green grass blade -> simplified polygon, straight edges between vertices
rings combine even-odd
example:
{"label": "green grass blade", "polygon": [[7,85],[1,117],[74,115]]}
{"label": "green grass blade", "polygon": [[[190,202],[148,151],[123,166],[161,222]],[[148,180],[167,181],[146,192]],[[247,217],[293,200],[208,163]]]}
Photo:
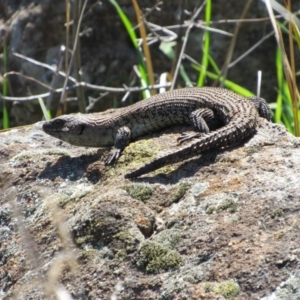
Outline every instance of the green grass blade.
{"label": "green grass blade", "polygon": [[[200,71],[197,86],[203,86],[205,81],[207,67],[208,67],[209,58],[210,38],[210,33],[207,29],[204,33],[204,40],[203,53],[202,60],[201,64],[202,68]],[[205,15],[206,26],[208,27],[211,20],[212,2],[211,0],[207,0],[206,4]]]}
{"label": "green grass blade", "polygon": [[109,0],[110,3],[115,7],[120,18],[123,23],[132,42],[135,48],[138,49],[138,47],[137,38],[134,30],[132,25],[130,21],[119,5],[115,0]]}
{"label": "green grass blade", "polygon": [[291,124],[288,118],[284,113],[282,116],[282,121],[284,122],[282,122],[285,127],[290,133],[294,134],[294,128]]}
{"label": "green grass blade", "polygon": [[214,60],[210,54],[209,53],[209,57],[208,57],[210,65],[211,65],[215,72],[217,74],[221,75],[221,71]]}
{"label": "green grass blade", "polygon": [[[3,124],[3,129],[5,129],[9,128],[9,118],[8,111],[7,109],[5,100],[1,100],[3,101],[3,119],[2,126]],[[4,75],[7,71],[7,61],[8,57],[6,40],[4,37],[3,46],[3,67]],[[3,85],[2,92],[3,96],[7,96],[8,88],[8,84],[6,76],[4,76],[3,79]]]}
{"label": "green grass blade", "polygon": [[281,122],[282,114],[282,105],[283,97],[282,92],[283,94],[282,86],[284,78],[283,73],[282,57],[279,48],[277,48],[276,53],[276,59],[275,63],[277,72],[278,94],[276,101],[276,108],[274,116],[275,120],[275,123],[279,123]]}
{"label": "green grass blade", "polygon": [[280,113],[281,118],[278,121],[278,123],[276,119],[276,123],[283,124],[290,133],[295,134],[294,121],[293,115],[292,102],[287,82],[283,79],[283,80],[280,86],[281,90],[277,92],[280,94],[281,99],[281,103],[275,102],[277,103],[272,103],[271,106],[275,105],[275,111],[276,113],[277,105],[280,105],[281,115]]}
{"label": "green grass blade", "polygon": [[43,113],[45,120],[51,120],[52,116],[51,118],[51,113],[49,109],[48,111],[42,99],[43,98],[38,98],[39,103]]}
{"label": "green grass blade", "polygon": [[186,86],[189,87],[193,87],[193,84],[183,66],[184,65],[180,65],[179,70],[180,75],[184,81]]}
{"label": "green grass blade", "polygon": [[[137,42],[137,37],[133,27],[130,21],[117,2],[117,1],[113,0],[109,0],[109,1],[115,8],[133,44],[138,54],[138,58],[139,62],[138,67],[141,77],[141,85],[144,86],[144,84],[148,87],[149,83],[146,69],[143,57],[143,54]],[[148,93],[147,94],[144,90],[143,95],[143,97],[146,98]]]}
{"label": "green grass blade", "polygon": [[[225,87],[237,93],[246,97],[254,96],[254,94],[250,91],[235,83],[227,79],[225,80],[224,81],[223,77],[208,71],[206,71],[206,75],[210,78],[215,79],[213,80],[223,81]],[[199,71],[200,71],[201,67],[194,65],[192,65],[192,67]]]}

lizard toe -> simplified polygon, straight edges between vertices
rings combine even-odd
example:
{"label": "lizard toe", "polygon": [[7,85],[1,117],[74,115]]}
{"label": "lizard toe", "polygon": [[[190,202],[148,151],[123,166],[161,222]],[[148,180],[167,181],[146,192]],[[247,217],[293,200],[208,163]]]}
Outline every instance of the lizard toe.
{"label": "lizard toe", "polygon": [[117,161],[120,156],[121,151],[119,149],[113,148],[108,154],[104,161],[105,163],[105,165],[111,165]]}

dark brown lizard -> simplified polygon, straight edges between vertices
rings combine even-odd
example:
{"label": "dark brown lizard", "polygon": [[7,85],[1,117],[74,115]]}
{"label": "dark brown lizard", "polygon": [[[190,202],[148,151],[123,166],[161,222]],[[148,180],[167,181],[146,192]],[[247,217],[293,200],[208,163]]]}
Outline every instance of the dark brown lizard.
{"label": "dark brown lizard", "polygon": [[[151,132],[177,124],[191,124],[196,132],[179,138],[180,143],[191,140],[191,142],[171,152],[167,152],[136,170],[126,174],[126,178],[136,177],[155,170],[164,166],[199,154],[210,149],[223,147],[243,140],[255,132],[259,115],[270,121],[271,113],[265,100],[259,97],[246,98],[224,88],[204,87],[200,88],[187,88],[171,91],[156,95],[148,99],[127,107],[108,111],[104,113],[64,115],[56,118],[43,124],[43,130],[50,135],[77,146],[100,147],[114,146],[104,162],[109,165],[117,161],[121,153],[130,141]],[[211,128],[218,128],[214,131],[210,131]]]}

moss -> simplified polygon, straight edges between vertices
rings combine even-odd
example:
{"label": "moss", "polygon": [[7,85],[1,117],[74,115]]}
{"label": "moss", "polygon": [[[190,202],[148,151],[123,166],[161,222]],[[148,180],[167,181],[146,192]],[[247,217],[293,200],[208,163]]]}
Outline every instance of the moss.
{"label": "moss", "polygon": [[120,231],[113,236],[113,239],[111,247],[118,251],[118,253],[122,255],[123,254],[125,255],[134,251],[135,249],[134,237],[133,236],[130,232],[126,231]]}
{"label": "moss", "polygon": [[97,259],[99,256],[99,251],[94,249],[86,249],[79,253],[78,258],[78,260],[83,261]]}
{"label": "moss", "polygon": [[72,200],[71,197],[67,196],[64,195],[59,201],[59,203],[58,201],[60,207],[63,208],[64,208],[67,203],[68,203]]}
{"label": "moss", "polygon": [[160,148],[154,145],[151,139],[148,139],[144,137],[144,139],[134,142],[130,143],[125,149],[123,153],[118,160],[117,165],[110,168],[106,170],[108,177],[116,177],[122,173],[126,173],[130,170],[136,169],[147,162],[155,158],[160,151]]}
{"label": "moss", "polygon": [[211,205],[210,205],[206,207],[206,213],[209,214],[213,214],[211,213],[215,212],[215,206]]}
{"label": "moss", "polygon": [[81,246],[91,239],[93,237],[91,236],[81,236],[75,239],[75,243],[79,246]]}
{"label": "moss", "polygon": [[158,154],[161,149],[158,147],[153,145],[152,140],[150,139],[145,139],[132,143],[130,143],[126,148],[124,152],[124,155],[120,157],[119,162],[132,162],[137,165],[141,163],[145,163],[146,162],[150,159],[152,159]]}
{"label": "moss", "polygon": [[157,273],[161,271],[166,271],[170,269],[174,269],[179,268],[182,259],[180,255],[177,251],[171,250],[167,248],[162,246],[155,242],[147,241],[142,244],[140,251],[140,258],[138,262],[138,266],[142,267],[146,272],[151,273]]}
{"label": "moss", "polygon": [[185,194],[191,186],[191,184],[186,182],[183,182],[179,184],[178,188],[174,194],[173,195],[172,194],[171,201],[175,203],[179,202],[179,201]]}
{"label": "moss", "polygon": [[128,192],[128,193],[131,197],[140,201],[145,201],[149,199],[152,195],[154,191],[154,188],[151,188],[147,186],[140,184],[135,184],[131,185],[128,185],[121,187],[123,189]]}
{"label": "moss", "polygon": [[283,210],[280,208],[275,209],[272,213],[271,216],[273,219],[277,219],[283,216]]}
{"label": "moss", "polygon": [[173,249],[178,242],[180,238],[181,234],[181,231],[176,229],[168,229],[164,230],[154,237],[155,241],[164,247],[171,249]]}
{"label": "moss", "polygon": [[203,287],[206,293],[207,292],[213,292],[217,294],[221,295],[226,299],[233,299],[240,294],[240,288],[238,284],[232,280],[227,280],[229,281],[226,281],[218,283],[207,282],[203,283]]}
{"label": "moss", "polygon": [[61,208],[63,208],[69,203],[73,202],[77,202],[88,194],[91,191],[88,189],[84,189],[83,187],[83,189],[75,191],[71,196],[63,195],[62,194],[61,198],[58,203]]}
{"label": "moss", "polygon": [[[144,164],[155,159],[161,153],[162,149],[158,146],[153,143],[152,139],[148,139],[145,136],[144,139],[129,144],[125,149],[124,153],[118,161],[118,168],[121,164],[126,166],[121,170],[126,172],[140,167]],[[163,173],[166,174],[177,169],[172,165],[167,165],[153,172],[153,174]],[[112,172],[115,169],[111,168]]]}
{"label": "moss", "polygon": [[226,211],[232,213],[236,212],[237,208],[237,204],[236,203],[233,199],[227,198],[222,200],[217,204],[219,205],[208,205],[206,208],[206,212],[207,214],[211,214],[215,212]]}
{"label": "moss", "polygon": [[96,247],[100,248],[104,245],[110,245],[114,240],[114,235],[121,231],[122,227],[121,225],[121,221],[117,219],[112,210],[111,215],[103,216],[102,211],[99,214],[96,210],[91,212],[89,219],[83,220],[82,219],[78,220],[74,226],[73,234],[76,244],[82,247],[84,243],[85,244],[90,244]]}
{"label": "moss", "polygon": [[223,211],[225,210],[231,213],[232,213],[236,212],[237,208],[237,206],[236,202],[232,199],[225,199],[223,200],[219,203],[217,207],[217,211]]}

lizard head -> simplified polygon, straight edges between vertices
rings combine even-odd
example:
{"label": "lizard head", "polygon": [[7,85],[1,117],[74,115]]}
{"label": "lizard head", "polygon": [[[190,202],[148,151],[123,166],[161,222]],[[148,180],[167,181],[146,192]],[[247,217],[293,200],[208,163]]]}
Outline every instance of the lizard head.
{"label": "lizard head", "polygon": [[111,125],[107,122],[108,117],[102,118],[97,114],[93,115],[94,114],[74,114],[72,115],[64,115],[53,119],[49,121],[44,122],[42,128],[44,132],[52,136],[61,140],[77,146],[96,147],[103,147],[112,146],[114,143],[114,138],[113,129]]}
{"label": "lizard head", "polygon": [[84,126],[78,122],[78,118],[75,114],[74,116],[70,115],[65,115],[58,117],[44,123],[42,127],[43,131],[48,134],[52,136],[60,139],[64,141],[68,142],[76,136],[80,136],[81,135],[84,128]]}

